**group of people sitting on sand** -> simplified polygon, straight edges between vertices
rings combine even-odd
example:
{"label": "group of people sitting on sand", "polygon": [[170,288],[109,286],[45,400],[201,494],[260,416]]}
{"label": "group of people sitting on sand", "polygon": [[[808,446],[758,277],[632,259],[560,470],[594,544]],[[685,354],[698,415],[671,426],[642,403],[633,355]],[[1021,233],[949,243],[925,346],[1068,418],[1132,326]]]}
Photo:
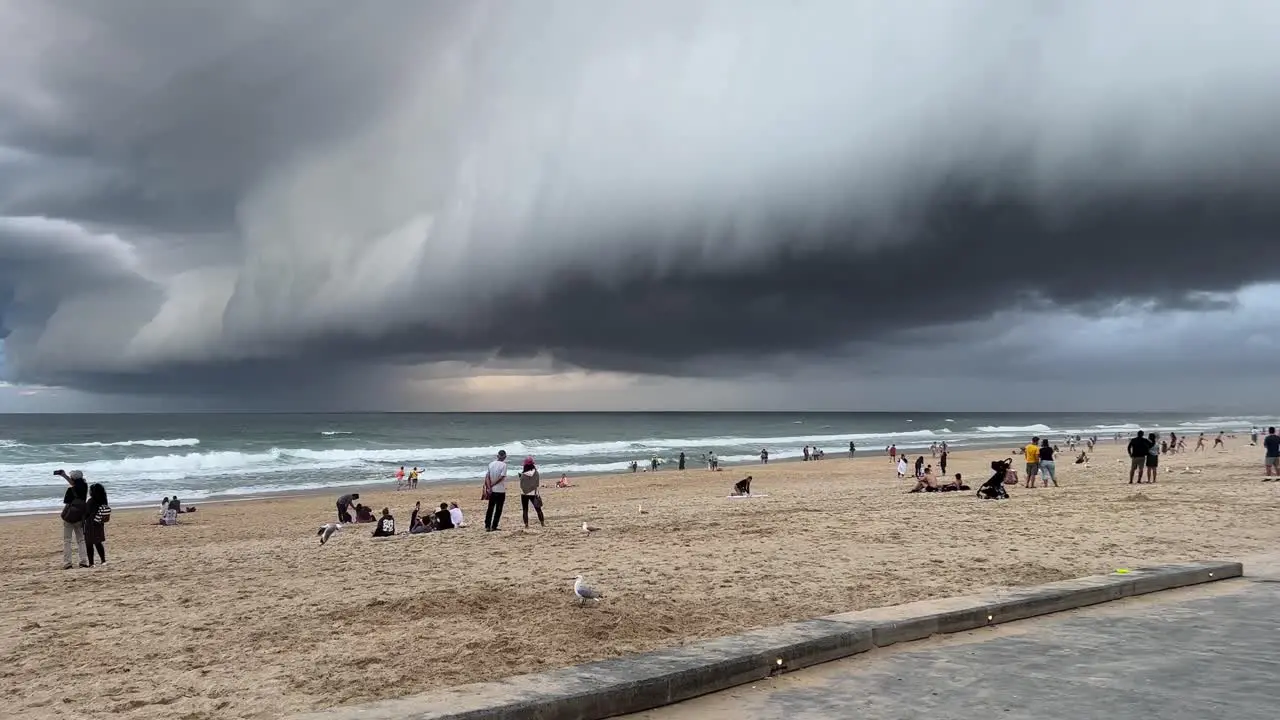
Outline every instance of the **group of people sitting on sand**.
{"label": "group of people sitting on sand", "polygon": [[[397,534],[395,518],[386,506],[376,518],[371,508],[359,502],[360,494],[350,493],[339,497],[336,504],[339,524],[356,524],[375,523],[373,537],[389,537]],[[411,513],[410,524],[406,534],[417,534],[466,527],[464,516],[457,502],[441,503],[438,510],[424,515],[421,506],[421,501],[417,501]]]}
{"label": "group of people sitting on sand", "polygon": [[463,513],[456,502],[440,503],[439,509],[424,516],[421,511],[421,504],[419,500],[415,505],[410,518],[409,534],[419,534],[465,527]]}
{"label": "group of people sitting on sand", "polygon": [[177,496],[163,498],[161,505],[161,511],[158,524],[164,526],[173,526],[178,524],[178,515],[185,513],[193,513],[197,509],[193,506],[184,508],[181,502]]}

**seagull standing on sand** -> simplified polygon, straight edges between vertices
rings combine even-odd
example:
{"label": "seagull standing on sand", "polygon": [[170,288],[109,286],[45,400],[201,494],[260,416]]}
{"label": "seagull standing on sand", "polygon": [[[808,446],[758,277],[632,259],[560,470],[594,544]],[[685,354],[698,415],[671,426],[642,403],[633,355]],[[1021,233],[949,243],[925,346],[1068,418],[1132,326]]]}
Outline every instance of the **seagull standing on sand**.
{"label": "seagull standing on sand", "polygon": [[321,545],[325,544],[342,526],[338,523],[327,523],[319,528],[318,533]]}
{"label": "seagull standing on sand", "polygon": [[599,601],[606,596],[602,593],[598,592],[584,583],[582,575],[577,575],[574,584],[574,592],[581,606],[587,600]]}
{"label": "seagull standing on sand", "polygon": [[585,520],[582,525],[582,529],[585,534],[589,534],[598,531],[600,528],[594,526],[590,526]]}

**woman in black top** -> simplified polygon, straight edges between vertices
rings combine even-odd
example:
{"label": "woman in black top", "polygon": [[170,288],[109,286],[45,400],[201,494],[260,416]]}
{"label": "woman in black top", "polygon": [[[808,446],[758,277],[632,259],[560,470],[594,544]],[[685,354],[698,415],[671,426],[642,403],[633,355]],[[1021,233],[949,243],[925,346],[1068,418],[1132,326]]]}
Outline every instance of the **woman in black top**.
{"label": "woman in black top", "polygon": [[80,470],[66,471],[58,470],[53,473],[67,480],[69,486],[64,495],[61,517],[63,524],[64,556],[64,569],[72,569],[72,547],[74,543],[80,567],[89,567],[86,560],[84,526],[88,496],[88,487]]}
{"label": "woman in black top", "polygon": [[1050,445],[1048,439],[1043,439],[1039,451],[1039,465],[1038,467],[1043,487],[1047,487],[1050,481],[1055,487],[1059,487],[1056,481],[1056,465],[1055,458],[1056,448]]}

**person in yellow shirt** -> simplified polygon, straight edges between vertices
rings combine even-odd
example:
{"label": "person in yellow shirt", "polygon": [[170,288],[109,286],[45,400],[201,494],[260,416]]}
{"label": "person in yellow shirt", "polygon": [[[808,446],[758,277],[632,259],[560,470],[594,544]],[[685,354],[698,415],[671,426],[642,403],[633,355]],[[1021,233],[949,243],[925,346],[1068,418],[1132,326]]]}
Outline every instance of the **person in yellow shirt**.
{"label": "person in yellow shirt", "polygon": [[1026,465],[1026,483],[1024,487],[1031,488],[1035,486],[1035,480],[1039,470],[1039,437],[1033,437],[1030,443],[1025,446],[1024,453]]}

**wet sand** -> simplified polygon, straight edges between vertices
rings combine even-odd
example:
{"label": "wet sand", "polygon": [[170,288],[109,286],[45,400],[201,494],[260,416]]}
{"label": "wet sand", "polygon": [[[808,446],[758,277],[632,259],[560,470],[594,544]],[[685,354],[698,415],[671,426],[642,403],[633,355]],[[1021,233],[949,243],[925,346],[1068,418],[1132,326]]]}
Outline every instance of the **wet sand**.
{"label": "wet sand", "polygon": [[[1013,489],[1010,502],[979,502],[970,493],[907,494],[884,455],[813,462],[578,478],[571,490],[544,489],[548,527],[523,531],[518,494],[510,493],[499,533],[483,533],[478,482],[463,486],[420,486],[416,492],[360,491],[375,509],[389,504],[403,529],[414,501],[460,500],[472,528],[373,541],[370,526],[350,526],[320,548],[316,527],[334,519],[334,494],[203,505],[177,528],[158,527],[153,510],[118,511],[108,527],[106,568],[61,570],[61,521],[50,515],[0,520],[3,623],[0,627],[0,688],[9,714],[31,717],[216,718],[265,717],[399,695],[660,647],[779,622],[1009,585],[1039,583],[1148,562],[1237,557],[1272,549],[1280,535],[1280,483],[1261,483],[1261,450],[1235,439],[1229,451],[1166,456],[1157,485],[1128,486],[1123,448],[1105,439],[1088,467],[1059,461],[1060,488]],[[976,488],[999,453],[988,450],[953,454],[951,465]],[[577,608],[568,578],[581,572],[609,597],[596,607]],[[732,483],[749,472],[766,498],[727,499]],[[588,537],[580,531],[584,520],[602,529]]]}

